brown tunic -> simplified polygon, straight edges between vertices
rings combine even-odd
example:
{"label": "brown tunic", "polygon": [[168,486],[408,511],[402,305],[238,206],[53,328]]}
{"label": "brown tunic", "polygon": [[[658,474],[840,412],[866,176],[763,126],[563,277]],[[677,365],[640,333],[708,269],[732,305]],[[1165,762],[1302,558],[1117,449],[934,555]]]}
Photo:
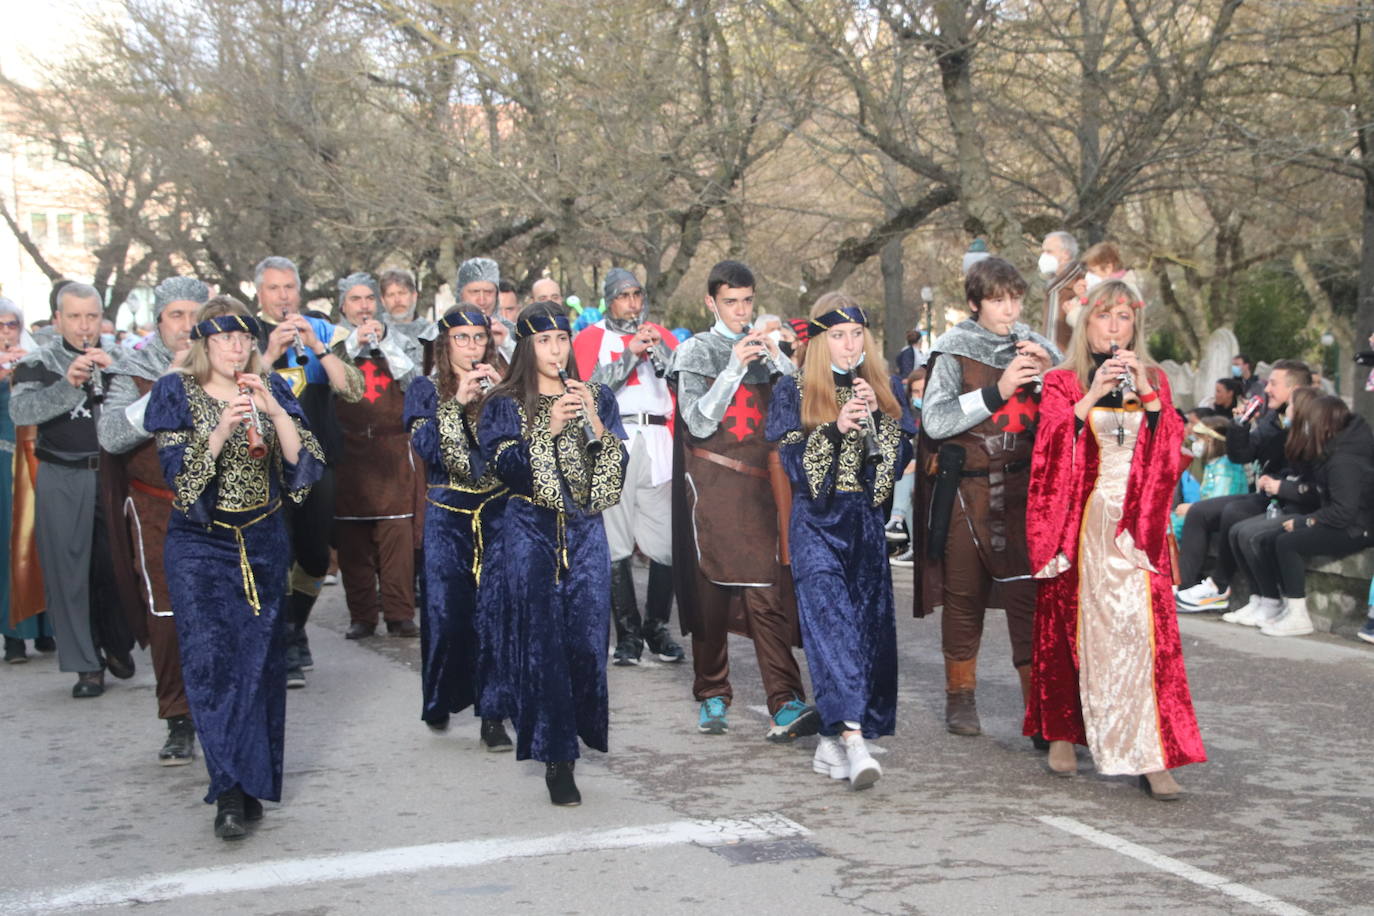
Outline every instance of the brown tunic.
{"label": "brown tunic", "polygon": [[[949,526],[968,525],[984,565],[997,580],[1030,575],[1026,543],[1026,504],[1030,464],[1040,397],[1025,386],[989,418],[961,434],[937,442],[921,435],[918,454],[918,473],[914,495],[915,507],[913,530],[919,540],[928,533],[923,522],[929,519],[929,506],[937,471],[938,446],[949,442],[964,447],[965,464]],[[920,586],[915,595],[914,616],[925,616],[944,603],[944,559],[929,559],[924,542],[917,544]],[[961,394],[997,384],[1003,371],[966,357],[942,354],[939,358],[960,361],[963,383]]]}
{"label": "brown tunic", "polygon": [[355,404],[339,400],[334,407],[343,437],[343,446],[336,468],[335,519],[358,520],[414,516],[417,485],[408,430],[403,426],[404,392],[392,376],[384,358],[375,360],[367,356],[359,356],[355,361],[364,378],[364,393]]}

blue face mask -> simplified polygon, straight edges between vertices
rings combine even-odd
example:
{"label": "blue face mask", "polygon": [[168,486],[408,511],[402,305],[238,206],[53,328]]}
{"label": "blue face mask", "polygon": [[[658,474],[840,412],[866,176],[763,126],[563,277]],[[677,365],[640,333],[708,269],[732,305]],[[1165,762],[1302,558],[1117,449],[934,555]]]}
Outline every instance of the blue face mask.
{"label": "blue face mask", "polygon": [[725,323],[718,317],[711,330],[729,340],[736,341],[744,336],[743,332],[737,333],[731,331]]}
{"label": "blue face mask", "polygon": [[921,409],[923,401],[923,397],[913,396],[910,400],[913,409]]}
{"label": "blue face mask", "polygon": [[[862,365],[865,359],[866,355],[865,353],[861,353],[852,368],[856,370]],[[833,373],[842,375],[846,374],[847,370],[841,368],[832,363],[831,364],[831,368]]]}
{"label": "blue face mask", "polygon": [[1243,376],[1242,367],[1235,365],[1231,365],[1231,376],[1235,378],[1239,378]]}

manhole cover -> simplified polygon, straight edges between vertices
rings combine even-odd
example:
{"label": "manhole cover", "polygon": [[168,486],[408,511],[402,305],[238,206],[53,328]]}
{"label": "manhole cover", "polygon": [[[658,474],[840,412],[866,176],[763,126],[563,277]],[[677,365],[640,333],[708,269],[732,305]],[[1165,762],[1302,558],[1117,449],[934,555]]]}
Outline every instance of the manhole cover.
{"label": "manhole cover", "polygon": [[804,840],[797,838],[787,838],[771,841],[751,842],[711,847],[712,851],[724,858],[733,865],[766,863],[820,857],[825,855],[819,848]]}

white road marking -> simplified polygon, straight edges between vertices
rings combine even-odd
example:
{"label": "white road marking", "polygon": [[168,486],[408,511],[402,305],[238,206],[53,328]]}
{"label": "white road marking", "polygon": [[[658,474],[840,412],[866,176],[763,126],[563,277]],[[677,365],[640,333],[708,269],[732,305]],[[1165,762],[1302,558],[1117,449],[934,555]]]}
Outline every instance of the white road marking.
{"label": "white road marking", "polygon": [[1277,916],[1312,916],[1308,911],[1250,887],[1234,882],[1223,876],[1200,869],[1174,858],[1089,826],[1072,818],[1059,816],[1038,816],[1038,821],[1137,860],[1177,877],[1235,898]]}
{"label": "white road marking", "polygon": [[590,832],[575,832],[539,837],[514,837],[432,844],[325,856],[190,870],[169,874],[105,881],[37,894],[0,897],[0,912],[34,912],[164,901],[187,896],[201,896],[415,872],[438,868],[464,868],[505,860],[592,851],[694,844],[705,847],[809,835],[810,830],[779,814],[769,812],[738,819],[689,820]]}
{"label": "white road marking", "polygon": [[[746,708],[765,719],[771,720],[771,716],[768,711],[767,707],[762,705],[751,705]],[[888,753],[888,749],[876,744],[869,742],[868,747],[870,753],[876,756]]]}

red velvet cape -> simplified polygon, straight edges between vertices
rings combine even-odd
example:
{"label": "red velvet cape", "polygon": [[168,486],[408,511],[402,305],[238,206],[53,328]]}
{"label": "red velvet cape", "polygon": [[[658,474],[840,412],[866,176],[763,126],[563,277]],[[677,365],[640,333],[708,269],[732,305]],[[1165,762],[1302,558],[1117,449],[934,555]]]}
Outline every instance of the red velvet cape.
{"label": "red velvet cape", "polygon": [[[1085,394],[1074,371],[1064,368],[1046,373],[1029,485],[1027,539],[1032,572],[1039,577],[1033,648],[1032,687],[1023,732],[1027,735],[1040,734],[1046,739],[1086,744],[1078,680],[1078,548],[1084,508],[1098,476],[1098,443],[1087,427],[1077,431],[1074,404]],[[1116,533],[1128,532],[1151,564],[1150,586],[1155,650],[1154,681],[1161,740],[1168,768],[1206,760],[1190,696],[1176,618],[1167,535],[1173,492],[1180,476],[1177,457],[1184,434],[1182,419],[1175,412],[1167,379],[1159,370],[1150,371],[1162,405],[1154,430],[1142,422],[1130,470],[1123,514]],[[1061,555],[1068,565],[1062,573],[1045,569]]]}

